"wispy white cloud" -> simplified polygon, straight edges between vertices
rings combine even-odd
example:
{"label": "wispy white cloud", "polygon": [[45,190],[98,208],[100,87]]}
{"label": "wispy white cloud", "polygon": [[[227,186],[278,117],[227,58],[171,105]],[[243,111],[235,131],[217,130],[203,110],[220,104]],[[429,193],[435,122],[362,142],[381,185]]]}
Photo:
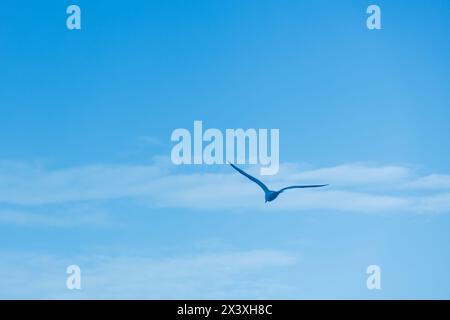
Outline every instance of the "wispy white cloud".
{"label": "wispy white cloud", "polygon": [[37,210],[33,208],[19,209],[0,209],[0,223],[21,226],[56,227],[118,227],[120,224],[112,220],[109,213],[104,210],[89,206],[72,205],[67,208]]}
{"label": "wispy white cloud", "polygon": [[157,166],[134,166],[112,165],[98,165],[79,167],[60,170],[46,170],[41,167],[16,166],[12,167],[8,165],[0,167],[0,203],[4,203],[24,205],[39,205],[43,204],[90,200],[121,198],[143,194],[151,188],[153,180],[163,174],[162,169]]}
{"label": "wispy white cloud", "polygon": [[412,174],[411,170],[409,168],[397,166],[373,166],[362,164],[348,164],[332,167],[315,169],[302,172],[299,170],[295,171],[290,175],[289,179],[293,181],[326,181],[334,186],[365,186],[369,185],[373,186],[377,185],[385,187],[394,184],[406,181],[411,178]]}
{"label": "wispy white cloud", "polygon": [[450,189],[450,175],[435,174],[431,174],[423,177],[418,177],[418,178],[411,181],[408,181],[405,186],[406,188],[415,189]]}
{"label": "wispy white cloud", "polygon": [[[225,166],[218,173],[181,173],[179,169],[158,158],[156,162],[149,166],[126,165],[98,165],[54,170],[50,170],[37,166],[20,166],[0,165],[0,203],[29,207],[42,205],[96,201],[100,200],[109,201],[126,198],[135,199],[149,207],[194,209],[199,210],[243,210],[248,209],[290,211],[338,211],[362,213],[398,213],[402,212],[421,213],[450,212],[450,179],[448,175],[436,174],[421,176],[411,168],[399,166],[380,166],[365,164],[348,164],[325,168],[304,169],[301,165],[291,164],[282,165],[279,175],[262,178],[274,189],[295,183],[330,183],[330,187],[307,190],[295,190],[284,193],[273,203],[264,204],[262,191],[254,184]],[[22,216],[4,214],[0,220],[26,220],[27,215],[23,212]]]}
{"label": "wispy white cloud", "polygon": [[148,146],[149,145],[154,145],[152,146],[158,145],[162,145],[163,143],[163,142],[160,138],[153,136],[143,136],[139,137],[139,142],[144,145]]}
{"label": "wispy white cloud", "polygon": [[[251,251],[225,252],[214,254],[205,254],[186,257],[179,257],[159,259],[133,256],[88,256],[69,258],[31,254],[1,254],[0,265],[0,297],[15,298],[33,298],[33,297],[66,299],[77,298],[120,298],[155,299],[234,298],[238,297],[245,298],[271,297],[286,291],[275,279],[268,279],[262,275],[270,269],[281,270],[297,264],[299,260],[298,255],[272,250],[253,250]],[[82,291],[69,291],[65,286],[67,276],[65,272],[67,265],[77,264],[81,267]]]}

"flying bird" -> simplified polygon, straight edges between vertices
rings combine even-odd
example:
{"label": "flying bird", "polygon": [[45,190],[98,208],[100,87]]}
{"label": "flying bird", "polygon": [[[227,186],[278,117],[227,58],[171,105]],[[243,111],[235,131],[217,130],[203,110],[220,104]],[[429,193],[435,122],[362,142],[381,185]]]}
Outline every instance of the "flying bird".
{"label": "flying bird", "polygon": [[277,191],[270,190],[264,183],[244,171],[231,163],[229,163],[234,169],[252,181],[259,185],[264,192],[265,194],[265,203],[270,202],[276,199],[280,194],[286,190],[290,189],[303,188],[314,188],[328,186],[328,184],[312,185],[301,185],[289,186],[281,189]]}

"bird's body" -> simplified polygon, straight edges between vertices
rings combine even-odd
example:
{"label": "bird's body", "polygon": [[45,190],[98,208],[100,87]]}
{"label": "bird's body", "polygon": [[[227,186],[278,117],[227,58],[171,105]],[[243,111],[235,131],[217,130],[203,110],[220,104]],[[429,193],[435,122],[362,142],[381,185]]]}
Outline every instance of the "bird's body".
{"label": "bird's body", "polygon": [[279,196],[280,192],[274,191],[269,190],[269,192],[266,192],[265,195],[265,202],[270,202],[274,200]]}
{"label": "bird's body", "polygon": [[329,184],[313,185],[299,185],[286,187],[281,189],[277,191],[270,190],[265,184],[256,178],[250,175],[241,169],[234,165],[230,163],[229,163],[234,169],[252,181],[259,185],[264,192],[265,194],[265,202],[270,202],[274,200],[282,193],[286,190],[290,189],[299,188],[314,188],[327,186]]}

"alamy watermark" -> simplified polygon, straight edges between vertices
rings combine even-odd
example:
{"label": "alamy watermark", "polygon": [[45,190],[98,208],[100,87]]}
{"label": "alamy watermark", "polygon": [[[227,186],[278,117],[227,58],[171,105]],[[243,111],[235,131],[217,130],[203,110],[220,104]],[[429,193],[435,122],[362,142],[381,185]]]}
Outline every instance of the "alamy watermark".
{"label": "alamy watermark", "polygon": [[171,141],[177,142],[173,147],[171,153],[171,159],[174,164],[179,165],[204,164],[208,165],[232,163],[243,164],[261,164],[260,175],[275,175],[279,169],[279,129],[255,129],[251,128],[247,129],[226,129],[224,133],[220,130],[215,128],[211,128],[204,130],[202,121],[194,121],[192,134],[190,130],[183,128],[174,129],[171,136]]}
{"label": "alamy watermark", "polygon": [[[81,10],[80,6],[72,4],[67,7],[66,12],[69,16],[67,18],[66,23],[66,27],[70,30],[81,30]],[[367,7],[366,12],[369,16],[366,21],[366,25],[369,30],[381,30],[381,9],[379,5],[372,4]]]}
{"label": "alamy watermark", "polygon": [[67,7],[66,12],[66,13],[70,15],[68,16],[66,21],[66,25],[69,30],[80,30],[81,28],[81,10],[79,6],[77,5],[71,5]]}
{"label": "alamy watermark", "polygon": [[367,267],[366,272],[369,275],[366,281],[366,285],[369,290],[381,290],[381,268],[377,265],[371,265]]}
{"label": "alamy watermark", "polygon": [[366,11],[366,12],[371,15],[367,18],[366,23],[366,25],[369,30],[380,30],[381,28],[381,8],[377,5],[369,5]]}
{"label": "alamy watermark", "polygon": [[81,268],[77,265],[71,265],[67,267],[66,272],[66,273],[70,275],[67,277],[66,284],[67,289],[72,290],[80,290],[81,288]]}

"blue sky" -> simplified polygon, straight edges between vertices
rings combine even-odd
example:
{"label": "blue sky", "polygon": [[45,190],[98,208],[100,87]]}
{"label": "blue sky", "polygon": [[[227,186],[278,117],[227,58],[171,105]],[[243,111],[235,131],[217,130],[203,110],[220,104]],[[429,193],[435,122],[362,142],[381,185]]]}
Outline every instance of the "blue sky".
{"label": "blue sky", "polygon": [[[382,9],[382,30],[369,31],[366,27],[368,1],[8,1],[0,12],[0,298],[9,298],[339,298],[450,298],[450,215],[449,112],[450,92],[450,4],[446,1],[375,1]],[[205,128],[280,128],[280,174],[264,178],[274,186],[300,182],[330,182],[329,189],[287,193],[269,205],[264,205],[261,191],[225,166],[173,166],[170,161],[171,133],[175,128],[192,128],[193,120],[202,120]],[[66,27],[66,7],[72,3],[82,7],[82,31],[69,31]],[[382,290],[372,292],[366,288],[366,268],[373,263],[382,269]],[[78,264],[82,271],[82,291],[66,290],[67,265]],[[258,166],[247,166],[248,171],[258,173]]]}

